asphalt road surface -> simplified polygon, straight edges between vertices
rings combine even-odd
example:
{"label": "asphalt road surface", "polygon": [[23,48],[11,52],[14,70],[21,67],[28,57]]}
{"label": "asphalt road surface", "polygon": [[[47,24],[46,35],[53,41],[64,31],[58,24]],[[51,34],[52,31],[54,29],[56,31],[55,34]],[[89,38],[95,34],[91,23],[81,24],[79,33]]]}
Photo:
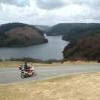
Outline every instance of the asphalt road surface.
{"label": "asphalt road surface", "polygon": [[51,67],[53,66],[47,67],[36,67],[37,76],[27,78],[23,79],[20,78],[20,73],[19,69],[15,68],[0,68],[0,84],[14,83],[18,82],[22,82],[33,81],[33,80],[35,81],[49,79],[49,78],[61,76],[66,75],[70,75],[84,73],[96,72],[100,72],[100,64],[91,64],[87,65],[89,64],[85,64],[83,65],[71,65],[63,66],[59,66]]}

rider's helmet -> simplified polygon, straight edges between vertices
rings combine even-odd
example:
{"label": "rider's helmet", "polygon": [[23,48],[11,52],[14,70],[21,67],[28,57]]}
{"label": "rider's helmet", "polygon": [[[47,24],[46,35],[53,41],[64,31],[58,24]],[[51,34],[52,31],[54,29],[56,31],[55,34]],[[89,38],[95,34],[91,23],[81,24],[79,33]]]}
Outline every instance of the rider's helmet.
{"label": "rider's helmet", "polygon": [[26,70],[27,66],[28,68],[27,61],[25,61],[24,67]]}

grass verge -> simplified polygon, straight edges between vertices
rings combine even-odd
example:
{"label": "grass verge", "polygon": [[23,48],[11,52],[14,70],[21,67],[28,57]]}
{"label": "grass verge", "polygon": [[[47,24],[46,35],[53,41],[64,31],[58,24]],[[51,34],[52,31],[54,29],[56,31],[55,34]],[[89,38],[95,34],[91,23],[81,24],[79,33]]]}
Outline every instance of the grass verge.
{"label": "grass verge", "polygon": [[66,76],[58,78],[51,79],[49,80],[36,82],[26,83],[9,84],[7,85],[0,85],[0,100],[100,100],[100,73],[92,73],[90,74],[82,74],[78,75]]}
{"label": "grass verge", "polygon": [[[54,62],[50,64],[48,63],[41,63],[37,62],[39,63],[35,62],[29,62],[30,65],[30,63],[37,67],[51,67],[64,66],[69,66],[73,65],[71,66],[76,65],[87,65],[91,64],[89,65],[94,64],[95,65],[96,64],[100,64],[100,63],[96,62],[92,62],[91,60],[91,62],[81,61],[68,61],[64,62],[63,63],[61,62]],[[9,68],[16,67],[20,65],[23,65],[24,63],[24,61],[11,61],[7,60],[9,61],[0,61],[0,68]]]}

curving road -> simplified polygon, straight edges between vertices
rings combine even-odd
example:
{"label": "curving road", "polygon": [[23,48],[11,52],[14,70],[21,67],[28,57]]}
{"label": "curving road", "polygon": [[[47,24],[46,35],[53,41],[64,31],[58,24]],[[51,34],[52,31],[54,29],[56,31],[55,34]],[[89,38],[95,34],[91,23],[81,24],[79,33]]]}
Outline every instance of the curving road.
{"label": "curving road", "polygon": [[69,75],[83,73],[96,72],[100,72],[100,64],[91,64],[87,65],[89,64],[86,64],[82,65],[70,65],[62,66],[48,67],[50,66],[46,67],[36,67],[36,71],[38,75],[36,77],[32,77],[23,79],[20,78],[20,71],[16,68],[1,68],[0,71],[0,84],[12,83],[21,82],[25,82],[35,80],[35,81],[40,80],[44,80],[50,78],[59,76],[64,75]]}

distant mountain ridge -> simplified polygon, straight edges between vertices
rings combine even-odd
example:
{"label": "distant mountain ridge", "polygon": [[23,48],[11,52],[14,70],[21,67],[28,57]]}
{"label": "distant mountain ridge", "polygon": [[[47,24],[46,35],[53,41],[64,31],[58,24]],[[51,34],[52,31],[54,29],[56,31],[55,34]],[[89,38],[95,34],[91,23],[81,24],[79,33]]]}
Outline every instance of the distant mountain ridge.
{"label": "distant mountain ridge", "polygon": [[72,40],[76,40],[81,37],[88,34],[89,33],[90,34],[94,32],[100,32],[100,23],[62,23],[58,24],[52,27],[47,33],[47,35],[51,35],[54,36],[58,35],[62,35],[64,40],[71,41]]}
{"label": "distant mountain ridge", "polygon": [[35,27],[43,31],[44,33],[48,31],[48,29],[49,31],[51,27],[46,25],[35,25]]}
{"label": "distant mountain ridge", "polygon": [[0,26],[0,47],[11,47],[15,46],[13,47],[20,46],[26,46],[39,44],[48,42],[47,41],[47,39],[45,39],[45,38],[42,31],[34,26],[32,25],[25,24],[21,23],[7,23],[9,24],[4,24]]}

